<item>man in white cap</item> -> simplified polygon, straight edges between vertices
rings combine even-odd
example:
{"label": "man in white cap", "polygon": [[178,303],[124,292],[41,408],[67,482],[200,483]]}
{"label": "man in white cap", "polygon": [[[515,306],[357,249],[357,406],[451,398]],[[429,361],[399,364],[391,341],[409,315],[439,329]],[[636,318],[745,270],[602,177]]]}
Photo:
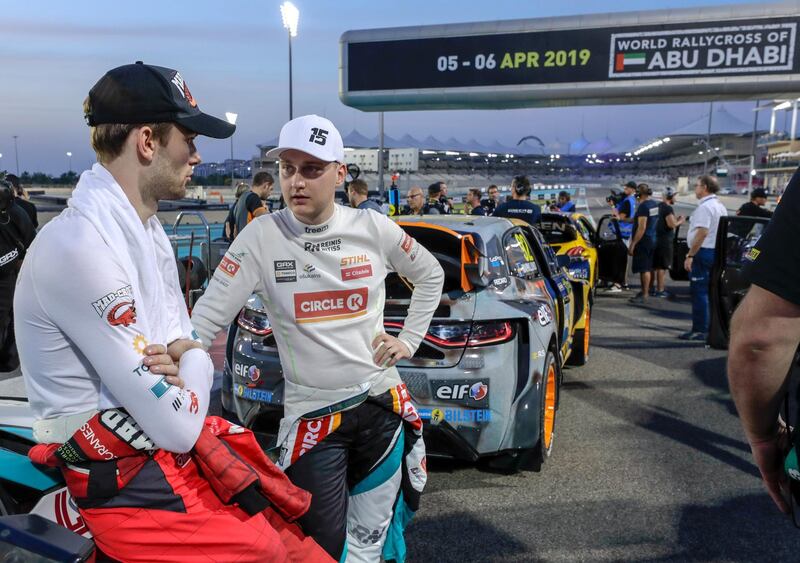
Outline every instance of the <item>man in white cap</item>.
{"label": "man in white cap", "polygon": [[[299,523],[333,558],[357,561],[404,560],[403,528],[415,510],[426,479],[422,425],[394,364],[413,355],[423,338],[442,295],[443,271],[434,257],[393,222],[381,214],[335,205],[335,190],[347,176],[342,138],[330,120],[311,114],[290,121],[281,130],[278,146],[266,155],[279,157],[281,191],[287,208],[255,219],[232,244],[204,295],[194,308],[192,322],[205,346],[209,346],[219,331],[227,327],[254,291],[262,298],[273,326],[285,379],[284,415],[277,440],[281,448],[279,462],[294,483],[312,493],[311,508]],[[404,327],[396,337],[383,332],[384,279],[390,270],[404,276],[414,288]],[[322,275],[312,278],[297,275],[311,264]]]}

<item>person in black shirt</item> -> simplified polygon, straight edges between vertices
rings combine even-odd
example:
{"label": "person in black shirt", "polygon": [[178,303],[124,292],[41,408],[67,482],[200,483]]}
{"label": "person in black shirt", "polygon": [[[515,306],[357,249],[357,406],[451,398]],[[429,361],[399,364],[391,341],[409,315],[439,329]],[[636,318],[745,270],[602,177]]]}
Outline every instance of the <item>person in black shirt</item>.
{"label": "person in black shirt", "polygon": [[428,187],[428,200],[423,207],[422,214],[447,214],[449,213],[441,201],[442,195],[441,182],[435,182]]}
{"label": "person in black shirt", "polygon": [[800,247],[797,243],[800,237],[800,169],[793,175],[774,214],[763,234],[746,255],[744,274],[752,285],[732,317],[727,370],[731,392],[755,461],[770,496],[780,510],[786,514],[789,510],[786,495],[786,475],[783,469],[783,458],[790,446],[786,426],[779,421],[779,412],[787,390],[790,370],[800,339]]}
{"label": "person in black shirt", "polygon": [[737,211],[737,216],[762,217],[771,218],[774,213],[764,208],[767,202],[767,192],[762,188],[754,188],[751,193],[751,200],[740,207]]}
{"label": "person in black shirt", "polygon": [[234,237],[233,234],[235,230],[235,224],[236,220],[234,210],[235,212],[236,205],[243,194],[249,191],[250,187],[246,182],[240,182],[236,187],[234,203],[230,207],[229,212],[225,220],[223,238],[231,243]]}
{"label": "person in black shirt", "polygon": [[254,219],[269,212],[269,209],[265,206],[264,202],[269,196],[273,188],[274,180],[271,174],[262,171],[255,174],[251,191],[243,193],[234,207],[234,215],[235,219],[234,238]]}
{"label": "person in black shirt", "polygon": [[482,216],[487,216],[486,210],[482,206],[480,189],[474,188],[468,189],[467,200],[468,209],[471,209],[468,214]]}
{"label": "person in black shirt", "polygon": [[650,199],[652,191],[648,184],[643,183],[638,185],[639,199],[634,216],[633,233],[628,253],[632,258],[632,272],[640,274],[641,286],[641,292],[629,301],[636,303],[646,303],[649,296],[652,279],[653,261],[656,238],[656,226],[658,218],[658,203]]}
{"label": "person in black shirt", "polygon": [[486,211],[488,215],[492,215],[496,207],[499,203],[500,198],[499,189],[496,185],[492,184],[487,189],[488,198],[482,200],[481,205]]}
{"label": "person in black shirt", "polygon": [[22,208],[28,216],[35,230],[39,228],[36,205],[29,201],[28,196],[21,184],[19,178],[13,174],[7,174],[5,180],[11,184],[14,190],[15,200],[15,204]]}
{"label": "person in black shirt", "polygon": [[668,187],[664,191],[662,200],[658,207],[658,219],[656,225],[656,241],[653,262],[656,275],[656,297],[665,298],[669,295],[665,288],[666,274],[672,265],[673,257],[674,235],[675,229],[685,222],[685,218],[681,216],[675,216],[673,206],[676,194],[674,188]]}
{"label": "person in black shirt", "polygon": [[531,187],[529,179],[525,176],[516,176],[512,181],[512,200],[498,205],[492,216],[501,217],[522,219],[530,224],[534,225],[540,221],[541,215],[541,207],[529,201]]}
{"label": "person in black shirt", "polygon": [[0,372],[9,372],[19,368],[19,360],[14,337],[13,318],[13,300],[18,272],[26,252],[35,237],[36,232],[26,212],[15,203],[14,187],[8,182],[0,179],[0,345]]}

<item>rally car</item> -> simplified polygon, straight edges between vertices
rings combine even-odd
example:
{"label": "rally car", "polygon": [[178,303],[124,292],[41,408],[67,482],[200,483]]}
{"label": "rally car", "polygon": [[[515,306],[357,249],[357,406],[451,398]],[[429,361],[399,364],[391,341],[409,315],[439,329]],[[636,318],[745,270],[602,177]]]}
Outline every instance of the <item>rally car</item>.
{"label": "rally car", "polygon": [[[445,271],[444,291],[428,332],[415,356],[398,364],[399,372],[423,418],[428,420],[425,433],[429,454],[476,460],[484,457],[491,465],[509,470],[539,468],[552,450],[556,409],[563,365],[570,357],[580,359],[584,347],[573,345],[574,327],[586,309],[586,282],[570,278],[539,232],[524,223],[517,224],[506,219],[463,216],[402,217],[397,223],[436,256]],[[222,387],[223,410],[257,432],[274,434],[283,411],[283,378],[272,327],[256,296],[252,298],[230,330]],[[408,281],[392,273],[386,280],[385,331],[395,334],[401,330],[412,293]]]}
{"label": "rally car", "polygon": [[543,212],[539,223],[537,227],[544,237],[546,241],[558,256],[567,256],[585,260],[584,265],[575,260],[568,269],[574,278],[587,280],[591,289],[595,289],[599,277],[598,262],[598,252],[596,246],[596,231],[591,217],[580,213]]}
{"label": "rally car", "polygon": [[707,343],[713,348],[726,349],[729,341],[730,320],[735,310],[748,291],[750,284],[745,275],[744,268],[758,254],[754,247],[760,238],[769,221],[768,218],[737,216],[721,217],[717,233],[714,264],[711,269],[709,291],[710,319]]}

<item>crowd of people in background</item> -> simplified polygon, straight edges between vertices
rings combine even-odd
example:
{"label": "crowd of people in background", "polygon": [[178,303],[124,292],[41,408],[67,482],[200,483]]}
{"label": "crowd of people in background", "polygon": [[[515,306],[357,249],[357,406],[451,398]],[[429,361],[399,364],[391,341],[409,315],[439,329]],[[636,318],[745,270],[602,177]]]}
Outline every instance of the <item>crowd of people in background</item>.
{"label": "crowd of people in background", "polygon": [[[675,230],[688,220],[674,211],[676,190],[670,186],[663,190],[660,201],[653,200],[653,191],[648,184],[629,181],[623,185],[623,193],[612,206],[611,214],[617,221],[620,237],[629,250],[627,265],[605,289],[607,293],[619,293],[631,289],[627,283],[631,273],[639,276],[640,290],[629,300],[636,304],[647,304],[650,298],[667,298],[671,296],[666,287],[667,272],[673,267]],[[692,301],[692,328],[679,338],[697,341],[705,340],[708,332],[709,316],[708,287],[719,219],[728,213],[717,197],[719,185],[715,177],[704,175],[698,178],[694,189],[699,205],[691,217],[687,241],[689,248],[683,267],[689,272]],[[512,178],[510,196],[502,198],[498,185],[489,185],[485,193],[480,188],[470,188],[464,200],[463,213],[478,216],[491,216],[522,219],[533,225],[540,221],[543,206],[530,200],[531,182],[525,175]],[[260,172],[253,178],[253,187],[240,183],[225,226],[225,236],[230,240],[253,219],[269,211],[266,201],[272,191],[274,180],[267,172]],[[454,213],[456,208],[444,181],[437,181],[424,188],[413,185],[406,194],[406,203],[400,210],[401,215],[446,215]],[[359,178],[348,183],[345,194],[346,202],[353,208],[366,209],[385,214],[388,207],[370,198],[368,184]],[[750,201],[741,206],[736,215],[771,218],[772,212],[766,209],[767,193],[760,187],[750,193]],[[573,213],[578,211],[569,191],[561,191],[554,202],[543,202],[546,210]]]}

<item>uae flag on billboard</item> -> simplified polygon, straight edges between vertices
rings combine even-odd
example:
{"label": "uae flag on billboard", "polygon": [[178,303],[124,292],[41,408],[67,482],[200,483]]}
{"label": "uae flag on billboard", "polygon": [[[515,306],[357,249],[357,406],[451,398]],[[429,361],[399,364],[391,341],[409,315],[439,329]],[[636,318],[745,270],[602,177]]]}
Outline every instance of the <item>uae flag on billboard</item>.
{"label": "uae flag on billboard", "polygon": [[635,66],[646,64],[646,57],[645,53],[641,52],[639,53],[617,53],[615,61],[615,72],[620,72]]}

